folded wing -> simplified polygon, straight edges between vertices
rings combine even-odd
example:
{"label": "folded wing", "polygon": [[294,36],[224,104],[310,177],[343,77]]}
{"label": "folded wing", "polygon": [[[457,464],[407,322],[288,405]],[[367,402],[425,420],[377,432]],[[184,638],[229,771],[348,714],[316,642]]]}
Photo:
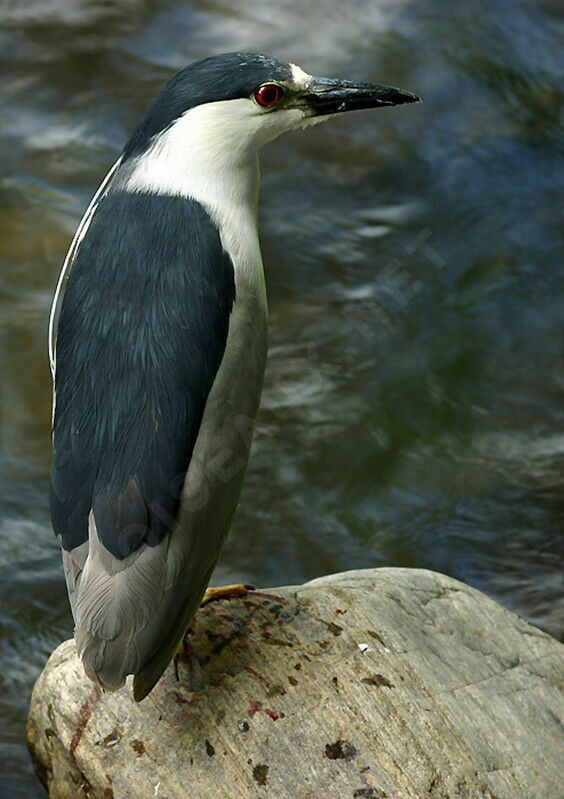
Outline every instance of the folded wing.
{"label": "folded wing", "polygon": [[200,204],[182,197],[111,192],[101,199],[74,256],[60,310],[56,344],[55,402],[51,480],[52,523],[63,547],[66,577],[76,622],[77,641],[88,672],[108,688],[118,687],[143,659],[142,632],[161,601],[174,567],[170,536],[207,399],[225,349],[235,291],[233,264],[223,251],[217,230]]}

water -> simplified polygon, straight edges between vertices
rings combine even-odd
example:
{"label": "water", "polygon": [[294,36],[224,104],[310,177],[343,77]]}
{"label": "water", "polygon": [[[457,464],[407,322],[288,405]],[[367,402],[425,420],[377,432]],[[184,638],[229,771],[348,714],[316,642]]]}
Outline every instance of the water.
{"label": "water", "polygon": [[145,104],[172,71],[208,53],[253,48],[295,61],[312,72],[385,82],[413,90],[425,99],[420,106],[353,114],[316,129],[282,138],[263,152],[261,232],[270,303],[270,356],[257,433],[241,506],[215,579],[269,585],[299,582],[335,570],[387,565],[433,568],[466,581],[553,634],[563,635],[562,549],[564,422],[562,242],[557,227],[563,187],[561,158],[562,64],[556,3],[447,0],[359,2],[163,2],[60,0],[3,1],[0,10],[2,116],[0,120],[0,284],[2,355],[0,498],[1,693],[0,794],[7,797],[42,797],[29,764],[22,737],[30,689],[51,650],[72,632],[59,555],[48,521],[50,383],[46,352],[47,314],[58,271],[74,229],[93,192],[121,148]]}

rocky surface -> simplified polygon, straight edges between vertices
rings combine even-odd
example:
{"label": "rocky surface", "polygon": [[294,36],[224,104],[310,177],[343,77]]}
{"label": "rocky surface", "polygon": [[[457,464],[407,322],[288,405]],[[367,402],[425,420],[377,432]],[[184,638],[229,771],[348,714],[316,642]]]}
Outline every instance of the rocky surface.
{"label": "rocky surface", "polygon": [[448,577],[427,571],[389,568],[336,574],[303,585],[252,592],[245,598],[211,603],[197,614],[188,655],[175,673],[172,665],[151,695],[137,706],[128,689],[105,695],[85,677],[72,641],[64,642],[51,656],[32,693],[27,740],[38,773],[56,799],[129,797],[144,798],[277,799],[433,798],[546,799],[563,797],[561,716],[563,710],[564,646],[476,591]]}

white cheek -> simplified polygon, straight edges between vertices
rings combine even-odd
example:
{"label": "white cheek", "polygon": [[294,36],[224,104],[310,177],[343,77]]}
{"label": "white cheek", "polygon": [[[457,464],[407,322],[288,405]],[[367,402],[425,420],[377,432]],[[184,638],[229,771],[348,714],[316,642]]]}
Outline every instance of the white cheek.
{"label": "white cheek", "polygon": [[205,104],[189,110],[166,130],[156,137],[150,147],[129,165],[125,165],[123,189],[131,191],[147,191],[188,196],[199,199],[222,188],[215,183],[224,182],[227,173],[233,181],[241,181],[240,166],[250,160],[251,144],[257,135],[258,117],[251,101],[244,99]]}
{"label": "white cheek", "polygon": [[259,147],[273,140],[283,133],[300,126],[306,116],[306,110],[299,108],[289,108],[273,111],[263,115],[260,128],[257,135],[259,142]]}
{"label": "white cheek", "polygon": [[226,175],[235,195],[239,193],[236,184],[248,182],[247,171],[255,168],[257,152],[260,147],[301,122],[305,116],[302,109],[287,109],[265,112],[252,99],[244,98],[205,104],[189,110],[169,128],[157,137],[149,149],[132,164],[124,181],[126,190],[135,191],[143,190],[191,196],[200,199],[216,192],[225,192]]}

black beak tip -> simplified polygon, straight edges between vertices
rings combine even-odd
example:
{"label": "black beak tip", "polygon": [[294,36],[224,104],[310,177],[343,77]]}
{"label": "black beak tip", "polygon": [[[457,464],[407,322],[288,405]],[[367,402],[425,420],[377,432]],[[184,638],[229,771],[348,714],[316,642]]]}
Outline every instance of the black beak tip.
{"label": "black beak tip", "polygon": [[390,98],[391,104],[396,105],[415,103],[420,103],[422,102],[421,98],[417,95],[411,92],[401,89],[396,89],[391,94]]}

